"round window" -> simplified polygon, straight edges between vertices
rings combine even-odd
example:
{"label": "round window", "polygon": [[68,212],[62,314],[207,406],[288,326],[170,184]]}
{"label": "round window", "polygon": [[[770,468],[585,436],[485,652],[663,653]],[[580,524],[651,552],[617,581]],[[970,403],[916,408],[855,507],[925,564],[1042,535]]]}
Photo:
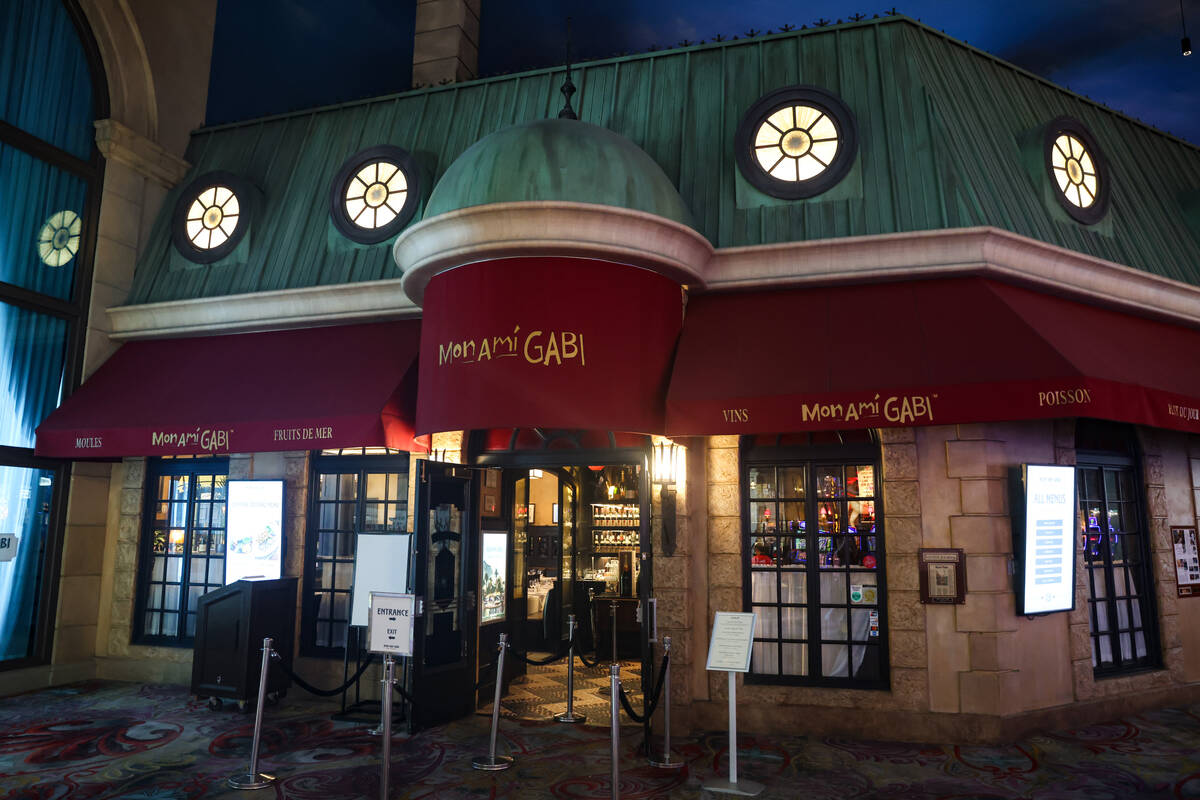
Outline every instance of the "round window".
{"label": "round window", "polygon": [[853,161],[856,148],[856,135],[853,118],[848,108],[834,96],[816,87],[794,86],[778,90],[760,99],[745,113],[736,135],[737,162],[744,177],[757,188],[773,196],[788,199],[811,197],[828,189],[844,177]]}
{"label": "round window", "polygon": [[177,249],[187,258],[198,263],[211,263],[229,255],[246,233],[248,186],[243,180],[229,173],[213,172],[199,177],[185,189],[177,205],[172,234]]}
{"label": "round window", "polygon": [[1085,224],[1093,224],[1103,217],[1107,207],[1109,183],[1098,147],[1086,129],[1078,121],[1068,118],[1059,118],[1048,126],[1046,134],[1046,166],[1060,204],[1076,220]]}
{"label": "round window", "polygon": [[80,246],[81,220],[78,214],[70,210],[63,210],[51,216],[42,227],[39,232],[37,245],[39,256],[44,263],[52,267],[65,266],[76,254]]}
{"label": "round window", "polygon": [[331,220],[341,233],[352,240],[364,244],[373,244],[385,241],[400,231],[414,216],[419,195],[419,181],[415,163],[407,151],[391,146],[378,146],[359,152],[344,163],[334,178],[331,193]]}

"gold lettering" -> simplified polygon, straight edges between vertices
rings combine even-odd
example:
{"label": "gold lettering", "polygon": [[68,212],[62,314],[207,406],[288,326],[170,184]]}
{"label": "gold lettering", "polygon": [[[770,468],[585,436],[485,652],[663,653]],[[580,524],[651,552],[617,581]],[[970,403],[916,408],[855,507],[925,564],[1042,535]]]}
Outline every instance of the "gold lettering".
{"label": "gold lettering", "polygon": [[558,365],[561,365],[562,360],[557,342],[557,338],[553,332],[549,332],[543,364],[549,367],[552,356]]}
{"label": "gold lettering", "polygon": [[[526,361],[532,364],[536,364],[541,362],[544,354],[544,349],[542,345],[534,343],[535,338],[541,336],[542,330],[535,330],[528,334],[525,340],[523,351]],[[531,357],[531,343],[536,356]]]}

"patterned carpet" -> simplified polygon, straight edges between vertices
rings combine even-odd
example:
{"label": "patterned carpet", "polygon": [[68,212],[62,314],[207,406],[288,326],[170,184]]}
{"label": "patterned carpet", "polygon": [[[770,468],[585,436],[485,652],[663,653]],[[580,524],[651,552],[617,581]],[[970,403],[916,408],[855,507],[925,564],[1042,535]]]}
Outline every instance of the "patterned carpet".
{"label": "patterned carpet", "polygon": [[[90,682],[0,699],[0,799],[9,800],[189,800],[200,798],[283,798],[290,800],[354,800],[379,797],[379,738],[368,735],[367,725],[330,721],[332,706],[289,699],[267,710],[261,767],[280,779],[273,787],[256,793],[227,789],[225,778],[246,768],[252,717],[229,710],[213,711],[190,699],[183,687]],[[794,736],[779,739],[745,736],[739,739],[740,775],[769,784],[763,798],[913,800],[1127,800],[1131,798],[1200,798],[1200,706],[1157,711],[1078,730],[1049,733],[1003,747],[879,743]],[[487,721],[477,716],[409,737],[393,737],[392,798],[566,800],[610,798],[607,730],[600,726],[505,720],[501,724],[501,751],[516,755],[516,767],[503,773],[473,771],[470,760],[487,752]],[[702,798],[701,783],[727,770],[724,734],[719,732],[685,739],[674,752],[688,767],[675,773],[651,769],[635,752],[640,728],[623,727],[621,798]]]}

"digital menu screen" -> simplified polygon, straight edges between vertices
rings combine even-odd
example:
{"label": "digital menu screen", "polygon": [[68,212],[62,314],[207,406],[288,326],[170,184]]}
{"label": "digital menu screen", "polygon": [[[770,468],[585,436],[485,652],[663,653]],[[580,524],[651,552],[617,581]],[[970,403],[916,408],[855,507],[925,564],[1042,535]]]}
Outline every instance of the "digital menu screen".
{"label": "digital menu screen", "polygon": [[1074,466],[1025,465],[1024,470],[1024,506],[1023,535],[1019,544],[1022,554],[1019,577],[1022,589],[1019,613],[1038,614],[1069,610],[1074,607],[1075,526],[1076,502]]}
{"label": "digital menu screen", "polygon": [[258,577],[274,579],[280,577],[283,550],[284,480],[230,480],[227,485],[227,542],[225,584],[245,578]]}
{"label": "digital menu screen", "polygon": [[505,602],[507,589],[506,572],[508,549],[508,532],[495,532],[485,531],[482,535],[482,594],[481,623],[497,622],[504,619],[506,611]]}

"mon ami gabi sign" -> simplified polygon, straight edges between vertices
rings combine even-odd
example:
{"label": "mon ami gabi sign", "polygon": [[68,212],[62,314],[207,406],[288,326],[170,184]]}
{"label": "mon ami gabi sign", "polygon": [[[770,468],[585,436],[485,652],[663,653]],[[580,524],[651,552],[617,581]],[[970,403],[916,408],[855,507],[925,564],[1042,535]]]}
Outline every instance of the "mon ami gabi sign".
{"label": "mon ami gabi sign", "polygon": [[604,261],[567,258],[511,258],[465,265],[440,274],[431,279],[424,296],[416,426],[418,433],[496,427],[549,427],[651,432],[661,430],[664,395],[674,348],[682,324],[682,296],[679,284],[650,271]]}

